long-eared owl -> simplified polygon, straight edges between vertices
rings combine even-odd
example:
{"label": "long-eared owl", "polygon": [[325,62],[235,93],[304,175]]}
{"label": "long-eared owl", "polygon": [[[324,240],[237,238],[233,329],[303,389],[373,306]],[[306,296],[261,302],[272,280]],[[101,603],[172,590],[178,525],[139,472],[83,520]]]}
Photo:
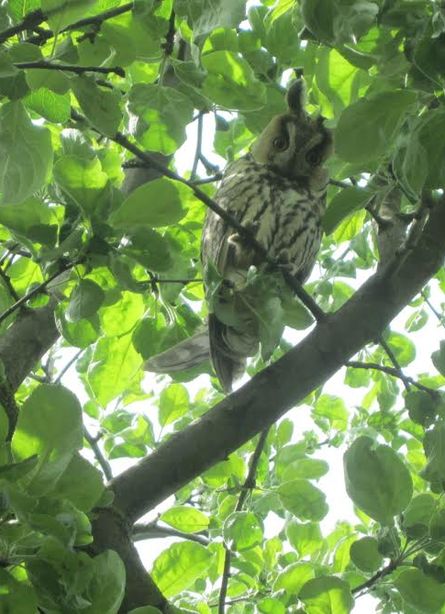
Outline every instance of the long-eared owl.
{"label": "long-eared owl", "polygon": [[[290,88],[287,95],[288,113],[274,117],[253,145],[250,152],[227,167],[216,195],[217,202],[239,222],[251,231],[255,238],[266,250],[270,257],[286,265],[287,270],[302,282],[306,280],[313,267],[321,242],[321,220],[324,209],[328,176],[323,164],[333,150],[331,132],[325,127],[321,116],[313,118],[306,113],[303,104],[303,83],[299,79]],[[250,266],[261,264],[261,259],[252,247],[215,213],[208,210],[202,240],[202,258],[204,269],[211,263],[232,288],[224,293],[224,301],[229,300],[243,283]],[[225,389],[230,390],[233,379],[242,373],[246,357],[257,353],[259,339],[254,319],[245,318],[240,326],[231,326],[219,319],[217,313],[209,313],[209,335],[211,359],[217,375]]]}
{"label": "long-eared owl", "polygon": [[[215,197],[216,202],[248,230],[267,252],[270,257],[286,267],[287,271],[304,283],[312,269],[321,243],[321,219],[324,212],[328,174],[323,165],[332,151],[332,137],[321,116],[312,117],[304,110],[304,89],[302,80],[296,80],[287,92],[288,112],[273,118],[251,147],[250,152],[227,166]],[[260,339],[257,321],[248,308],[235,321],[223,315],[242,289],[251,266],[262,266],[264,259],[232,227],[212,210],[208,210],[203,230],[201,253],[207,294],[213,288],[211,280],[214,270],[224,280],[209,303],[208,333],[201,333],[148,361],[147,369],[159,372],[168,372],[191,367],[207,357],[210,341],[210,357],[217,376],[225,390],[230,391],[233,380],[243,373],[246,358],[257,353]]]}

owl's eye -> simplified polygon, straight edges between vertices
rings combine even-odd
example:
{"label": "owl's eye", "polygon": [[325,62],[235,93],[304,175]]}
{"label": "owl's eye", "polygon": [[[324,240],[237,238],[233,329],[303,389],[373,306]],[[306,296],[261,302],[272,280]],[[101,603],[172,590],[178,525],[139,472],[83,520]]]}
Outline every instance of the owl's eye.
{"label": "owl's eye", "polygon": [[273,141],[273,146],[276,150],[281,151],[285,150],[288,146],[288,140],[283,136],[278,136],[280,137],[276,137]]}
{"label": "owl's eye", "polygon": [[307,152],[305,158],[308,163],[312,166],[317,166],[321,161],[321,151],[318,149],[312,149]]}

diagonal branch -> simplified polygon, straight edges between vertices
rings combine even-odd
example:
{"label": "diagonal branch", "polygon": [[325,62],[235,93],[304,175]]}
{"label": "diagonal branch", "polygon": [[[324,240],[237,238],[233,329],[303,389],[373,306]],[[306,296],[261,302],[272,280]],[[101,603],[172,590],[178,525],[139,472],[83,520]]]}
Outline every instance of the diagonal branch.
{"label": "diagonal branch", "polygon": [[273,364],[258,374],[244,386],[217,404],[197,422],[173,436],[155,452],[114,479],[111,484],[115,494],[115,504],[129,520],[133,521],[175,492],[191,480],[238,448],[255,435],[269,426],[329,378],[366,344],[379,336],[388,324],[437,271],[442,266],[445,255],[445,198],[434,209],[416,245],[406,256],[394,275],[390,263],[371,277],[340,310],[321,321],[301,343]]}
{"label": "diagonal branch", "polygon": [[[123,134],[118,132],[112,140],[119,144],[138,158],[161,173],[163,175],[188,186],[193,192],[198,199],[225,221],[232,228],[237,231],[240,235],[262,258],[266,262],[275,269],[280,269],[286,282],[292,289],[298,297],[314,316],[319,321],[326,317],[324,313],[314,300],[303,288],[299,280],[282,268],[281,263],[272,258],[264,247],[255,239],[250,230],[245,227],[241,224],[215,201],[211,198],[194,183],[184,178],[159,162],[151,155],[143,151],[135,145]],[[73,114],[74,119],[81,119],[80,115],[75,112]]]}
{"label": "diagonal branch", "polygon": [[125,77],[125,72],[123,68],[118,66],[112,67],[88,66],[81,66],[77,65],[52,63],[44,60],[40,61],[14,63],[14,66],[21,69],[34,69],[57,70],[72,72],[78,74],[83,74],[87,72],[94,72],[104,74],[113,73],[123,78]]}

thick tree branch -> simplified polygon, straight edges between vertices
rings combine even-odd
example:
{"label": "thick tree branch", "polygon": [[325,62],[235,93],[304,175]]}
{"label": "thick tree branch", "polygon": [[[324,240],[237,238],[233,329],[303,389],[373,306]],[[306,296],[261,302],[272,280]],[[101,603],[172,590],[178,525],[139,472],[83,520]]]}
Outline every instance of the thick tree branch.
{"label": "thick tree branch", "polygon": [[154,453],[110,482],[115,494],[115,504],[130,521],[135,520],[194,478],[238,448],[252,437],[272,424],[287,411],[330,377],[367,343],[376,338],[407,303],[415,296],[442,265],[445,255],[445,202],[443,201],[433,210],[416,246],[408,253],[393,275],[391,264],[374,274],[339,311],[327,317],[296,347],[276,362],[253,378],[250,382],[215,406],[200,420],[172,437]]}

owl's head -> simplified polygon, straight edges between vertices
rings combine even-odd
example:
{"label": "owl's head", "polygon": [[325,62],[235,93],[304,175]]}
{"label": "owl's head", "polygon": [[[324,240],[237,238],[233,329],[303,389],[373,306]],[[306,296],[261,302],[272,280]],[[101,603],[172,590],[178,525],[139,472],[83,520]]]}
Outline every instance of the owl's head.
{"label": "owl's head", "polygon": [[252,157],[260,164],[266,164],[273,168],[275,172],[286,177],[306,183],[311,187],[315,187],[326,182],[327,176],[323,164],[331,154],[333,149],[333,141],[331,131],[324,126],[324,120],[322,116],[312,117],[308,115],[304,108],[304,85],[302,80],[297,80],[290,87],[287,94],[287,102],[289,109],[287,113],[274,117],[266,127],[251,148]]}

